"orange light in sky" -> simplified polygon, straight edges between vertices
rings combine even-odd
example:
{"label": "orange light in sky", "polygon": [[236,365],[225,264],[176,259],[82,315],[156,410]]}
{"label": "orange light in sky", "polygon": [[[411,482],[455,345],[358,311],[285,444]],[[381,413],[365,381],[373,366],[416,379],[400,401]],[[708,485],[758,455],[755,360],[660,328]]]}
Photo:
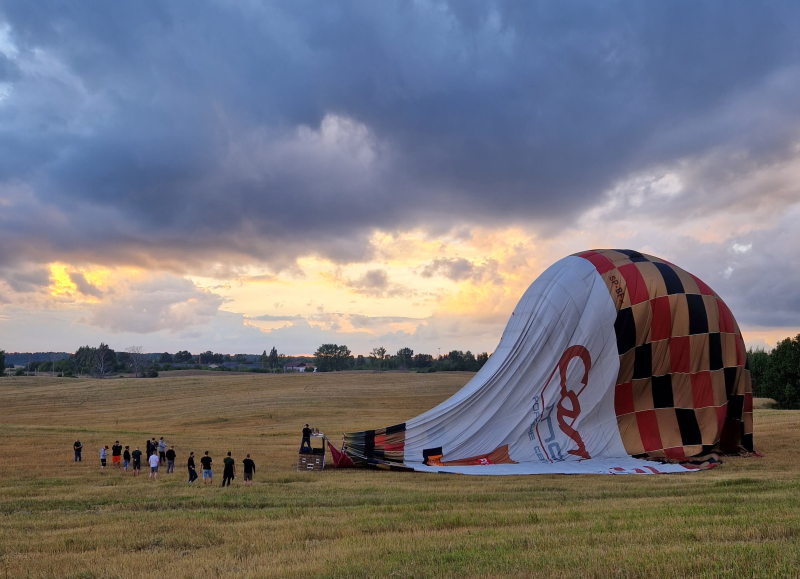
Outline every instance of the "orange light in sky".
{"label": "orange light in sky", "polygon": [[67,266],[63,264],[55,263],[49,265],[50,279],[49,294],[54,297],[71,296],[76,292],[77,287],[72,281],[67,271]]}

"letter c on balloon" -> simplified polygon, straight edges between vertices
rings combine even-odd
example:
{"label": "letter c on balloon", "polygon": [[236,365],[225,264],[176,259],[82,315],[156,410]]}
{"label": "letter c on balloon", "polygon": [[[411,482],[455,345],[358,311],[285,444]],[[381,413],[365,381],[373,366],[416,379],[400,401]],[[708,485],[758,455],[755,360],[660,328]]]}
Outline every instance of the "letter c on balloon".
{"label": "letter c on balloon", "polygon": [[580,383],[585,387],[588,382],[588,376],[592,363],[589,351],[583,345],[572,345],[564,351],[557,365],[560,377],[560,397],[557,407],[557,418],[559,429],[577,444],[577,449],[568,450],[568,453],[584,459],[591,458],[585,447],[583,439],[573,426],[581,411],[580,403],[578,397],[579,392],[568,389],[567,378],[567,371],[569,363],[575,358],[579,358],[583,364],[584,370]]}

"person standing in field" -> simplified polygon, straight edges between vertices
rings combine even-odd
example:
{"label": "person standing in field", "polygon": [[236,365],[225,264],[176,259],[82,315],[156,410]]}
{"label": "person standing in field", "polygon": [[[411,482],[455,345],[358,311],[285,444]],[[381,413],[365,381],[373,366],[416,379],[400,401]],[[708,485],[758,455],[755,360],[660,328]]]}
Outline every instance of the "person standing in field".
{"label": "person standing in field", "polygon": [[166,450],[167,446],[164,440],[163,435],[157,444],[159,454],[159,458],[162,463],[166,460]]}
{"label": "person standing in field", "polygon": [[176,456],[176,453],[173,446],[169,446],[171,447],[166,451],[165,455],[167,463],[167,474],[174,473],[174,468]]}
{"label": "person standing in field", "polygon": [[157,479],[159,462],[159,457],[158,453],[154,451],[149,458],[150,473],[149,478]]}
{"label": "person standing in field", "polygon": [[133,476],[138,476],[140,473],[142,453],[137,446],[131,454],[132,460],[132,464]]}
{"label": "person standing in field", "polygon": [[213,460],[209,455],[208,449],[200,460],[202,468],[202,476],[204,484],[212,484],[213,473],[212,470],[212,464]]}
{"label": "person standing in field", "polygon": [[82,455],[82,450],[83,446],[80,440],[76,440],[73,445],[74,453],[74,462],[81,462],[82,460],[81,453]]}
{"label": "person standing in field", "polygon": [[99,451],[100,465],[101,471],[105,470],[107,459],[108,449],[109,449],[108,445],[104,445],[106,446],[101,447]]}
{"label": "person standing in field", "polygon": [[122,457],[123,461],[123,468],[125,472],[127,472],[130,464],[131,458],[131,453],[127,444],[124,448]]}
{"label": "person standing in field", "polygon": [[194,451],[190,451],[187,466],[189,477],[188,483],[192,485],[198,477],[195,466]]}
{"label": "person standing in field", "polygon": [[235,476],[235,460],[231,456],[231,451],[227,451],[227,456],[223,460],[224,467],[223,474],[222,487],[229,486],[232,480]]}
{"label": "person standing in field", "polygon": [[245,459],[243,461],[243,478],[245,486],[251,486],[253,481],[253,476],[256,470],[254,461],[251,459],[250,454],[247,454]]}
{"label": "person standing in field", "polygon": [[122,450],[122,446],[117,439],[111,448],[112,452],[112,466],[119,468],[121,461]]}
{"label": "person standing in field", "polygon": [[153,451],[153,447],[152,443],[150,439],[149,438],[146,442],[145,449],[145,456],[148,457],[151,455]]}
{"label": "person standing in field", "polygon": [[299,452],[302,453],[307,452],[311,452],[311,448],[310,439],[312,431],[307,423],[302,430],[301,444]]}

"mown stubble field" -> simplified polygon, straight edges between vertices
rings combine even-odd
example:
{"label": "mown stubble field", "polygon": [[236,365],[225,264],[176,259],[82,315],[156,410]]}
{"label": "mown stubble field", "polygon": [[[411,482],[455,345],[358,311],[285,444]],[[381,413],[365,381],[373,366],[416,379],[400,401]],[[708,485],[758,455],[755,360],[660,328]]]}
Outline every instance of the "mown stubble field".
{"label": "mown stubble field", "polygon": [[[2,446],[0,452],[0,571],[7,577],[355,577],[620,576],[625,577],[732,576],[797,576],[800,565],[800,460],[800,412],[758,409],[755,418],[756,443],[764,458],[729,458],[721,468],[695,474],[655,476],[570,476],[474,477],[360,470],[328,470],[319,474],[294,471],[301,426],[308,421],[338,443],[342,432],[389,425],[414,416],[449,396],[469,379],[470,374],[350,373],[295,375],[170,374],[153,379],[74,379],[26,377],[0,379]],[[162,435],[179,452],[177,473],[149,481],[145,467],[139,479],[110,468],[100,473],[97,449],[116,440],[135,447]],[[221,469],[216,469],[215,486],[186,485],[185,461],[189,451],[209,451],[218,466],[229,449],[240,467],[247,452],[257,463],[256,484],[246,488],[238,477],[231,488],[219,488]],[[77,437],[84,443],[84,462],[73,463],[71,445]]]}

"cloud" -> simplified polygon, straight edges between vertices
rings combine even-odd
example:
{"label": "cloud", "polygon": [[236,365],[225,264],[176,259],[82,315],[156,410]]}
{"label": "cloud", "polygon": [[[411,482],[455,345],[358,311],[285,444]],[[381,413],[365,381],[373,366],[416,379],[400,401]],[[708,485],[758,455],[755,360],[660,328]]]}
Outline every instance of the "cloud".
{"label": "cloud", "polygon": [[83,273],[77,272],[73,272],[68,275],[70,279],[80,293],[89,296],[98,297],[102,297],[102,291],[88,281]]}
{"label": "cloud", "polygon": [[35,266],[30,266],[17,269],[6,270],[0,269],[0,276],[12,291],[21,293],[36,292],[43,291],[50,283],[49,272],[46,268]]}
{"label": "cloud", "polygon": [[453,281],[464,281],[469,280],[477,283],[484,282],[499,283],[501,279],[497,272],[498,264],[496,260],[488,260],[483,263],[478,265],[464,258],[448,258],[436,258],[423,267],[421,273],[422,277],[429,278],[437,275],[441,275]]}
{"label": "cloud", "polygon": [[[18,2],[2,9],[4,56],[17,73],[5,75],[12,90],[0,106],[3,149],[13,152],[0,162],[0,181],[28,187],[50,214],[35,219],[46,227],[45,239],[30,249],[18,243],[15,256],[91,255],[95,260],[194,268],[204,260],[258,260],[284,268],[300,255],[315,254],[343,263],[370,257],[369,232],[420,225],[454,227],[459,223],[531,222],[558,228],[595,203],[597,195],[646,167],[660,167],[732,142],[756,161],[786,152],[798,119],[796,58],[799,40],[782,25],[799,9],[787,3],[768,10],[740,5],[724,12],[684,5],[576,10],[556,5],[535,10],[502,4],[469,5],[446,3],[412,3],[390,10],[347,2],[321,10],[302,6],[209,5],[189,12],[178,5],[155,7],[84,6],[54,24]],[[19,236],[36,224],[14,203]]]}
{"label": "cloud", "polygon": [[372,269],[367,271],[362,275],[355,279],[345,280],[344,282],[347,287],[359,294],[375,297],[385,297],[412,296],[414,292],[397,284],[390,281],[388,273],[382,269]]}
{"label": "cloud", "polygon": [[137,282],[128,283],[116,289],[114,297],[91,308],[89,316],[84,322],[102,329],[117,332],[149,333],[164,330],[174,333],[196,326],[207,324],[216,314],[222,302],[222,298],[210,292],[200,290],[188,280],[168,275],[160,275]]}
{"label": "cloud", "polygon": [[[548,261],[589,246],[628,245],[708,272],[748,323],[795,323],[798,309],[790,297],[797,238],[785,216],[796,214],[800,168],[800,37],[785,23],[799,20],[800,5],[793,2],[717,7],[690,3],[586,5],[425,1],[390,6],[346,1],[324,6],[315,3],[77,4],[66,13],[58,2],[3,2],[0,11],[0,266],[6,303],[43,298],[48,264],[64,263],[74,289],[61,299],[95,301],[85,319],[106,329],[146,331],[205,327],[219,318],[220,296],[230,278],[245,279],[251,268],[266,281],[299,275],[298,260],[311,258],[340,267],[357,266],[336,281],[364,300],[420,296],[416,283],[446,280],[467,288],[438,309],[442,321],[422,329],[457,336],[443,327],[467,323],[447,317],[470,302],[494,319],[511,298],[493,299],[511,285],[515,291]],[[395,238],[414,230],[429,242],[448,239],[449,252],[430,252],[405,273],[388,261],[380,238]],[[457,251],[475,230],[524,231],[530,239],[499,257]],[[129,280],[109,289],[86,275],[93,267],[148,269],[158,281]],[[215,278],[219,293],[201,291],[182,276]],[[327,323],[347,329],[352,320]],[[426,294],[441,296],[449,284]],[[279,331],[300,332],[299,324]]]}

